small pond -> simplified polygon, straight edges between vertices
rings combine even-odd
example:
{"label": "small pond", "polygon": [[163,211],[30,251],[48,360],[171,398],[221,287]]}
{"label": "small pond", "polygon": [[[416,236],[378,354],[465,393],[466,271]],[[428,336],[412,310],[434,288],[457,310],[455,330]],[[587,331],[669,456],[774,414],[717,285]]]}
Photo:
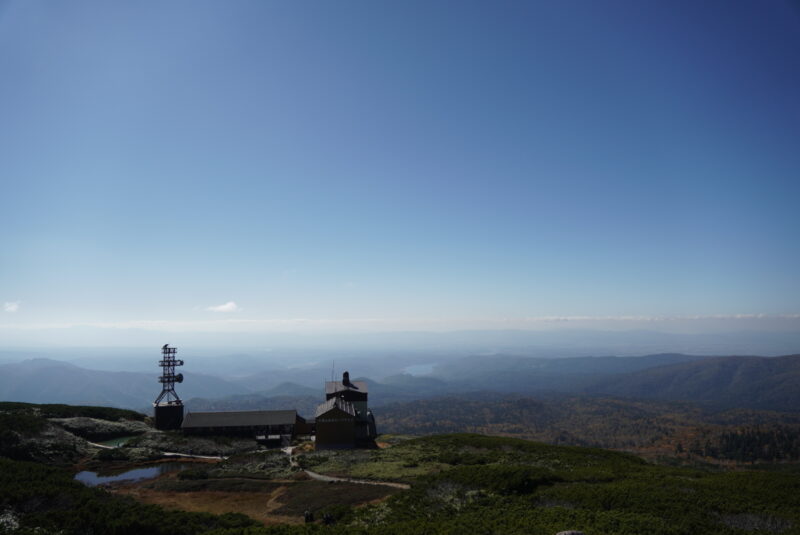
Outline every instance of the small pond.
{"label": "small pond", "polygon": [[127,482],[136,482],[155,478],[167,473],[183,470],[192,466],[193,463],[170,462],[166,463],[160,463],[149,466],[134,468],[117,474],[101,475],[97,472],[83,471],[76,474],[74,478],[88,486],[95,486],[124,481]]}

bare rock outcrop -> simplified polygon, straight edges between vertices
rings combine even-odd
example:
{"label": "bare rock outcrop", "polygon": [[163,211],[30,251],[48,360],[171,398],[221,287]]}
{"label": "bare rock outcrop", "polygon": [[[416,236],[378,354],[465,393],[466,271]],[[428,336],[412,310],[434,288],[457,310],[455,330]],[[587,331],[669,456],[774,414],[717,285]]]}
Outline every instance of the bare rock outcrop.
{"label": "bare rock outcrop", "polygon": [[71,433],[92,441],[96,441],[107,440],[119,437],[144,434],[152,429],[147,424],[141,421],[125,420],[115,421],[104,420],[86,417],[74,417],[72,418],[51,418],[49,421],[61,427]]}

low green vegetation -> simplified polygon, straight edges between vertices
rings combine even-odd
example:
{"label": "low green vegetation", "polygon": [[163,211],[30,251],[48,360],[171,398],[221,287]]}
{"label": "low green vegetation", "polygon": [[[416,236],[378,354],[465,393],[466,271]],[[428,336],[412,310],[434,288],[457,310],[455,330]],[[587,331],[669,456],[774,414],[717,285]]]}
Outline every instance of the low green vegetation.
{"label": "low green vegetation", "polygon": [[142,504],[132,499],[111,494],[101,489],[87,487],[73,480],[71,472],[39,464],[0,458],[0,508],[6,521],[0,524],[0,533],[30,534],[37,533],[55,533],[70,534],[101,533],[115,535],[148,533],[170,535],[189,535],[230,530],[234,533],[242,529],[257,527],[258,523],[242,515],[228,514],[219,516],[205,513],[188,513],[177,511],[168,511],[155,506]]}
{"label": "low green vegetation", "polygon": [[77,406],[61,404],[37,404],[17,402],[0,402],[0,413],[32,413],[43,418],[62,418],[85,417],[111,421],[130,420],[143,421],[148,417],[141,413],[131,410],[108,407],[88,406]]}
{"label": "low green vegetation", "polygon": [[[383,437],[384,449],[306,452],[296,458],[301,466],[316,472],[359,479],[411,484],[407,490],[381,485],[306,480],[281,452],[268,450],[241,452],[235,440],[182,437],[176,433],[151,433],[131,440],[140,449],[161,443],[186,448],[231,449],[230,458],[218,463],[200,463],[188,470],[143,484],[144,491],[184,493],[246,493],[270,503],[272,514],[298,518],[308,509],[314,512],[316,523],[266,526],[246,516],[234,514],[217,515],[164,510],[103,489],[86,487],[72,479],[73,470],[0,457],[0,534],[60,533],[66,535],[87,533],[130,534],[280,535],[309,534],[352,535],[454,535],[459,534],[548,535],[575,528],[589,535],[692,535],[698,533],[737,535],[761,533],[800,535],[800,482],[796,464],[775,463],[732,472],[699,463],[693,468],[652,464],[630,454],[594,448],[559,446],[517,439],[469,434],[435,435],[421,438]],[[0,412],[0,436],[17,437],[47,432],[49,411],[24,404],[7,404]],[[731,450],[751,451],[751,444],[764,442],[764,436],[778,445],[796,438],[788,432],[779,436],[754,434],[728,437]],[[98,462],[120,462],[138,448],[127,447],[95,453]],[[85,408],[64,412],[58,416],[75,415]]]}
{"label": "low green vegetation", "polygon": [[208,470],[211,476],[218,478],[244,477],[266,479],[283,479],[291,477],[295,470],[290,465],[288,456],[279,450],[262,450],[236,454],[213,466]]}
{"label": "low green vegetation", "polygon": [[397,493],[399,489],[376,485],[370,485],[341,482],[335,482],[329,483],[311,480],[309,481],[299,481],[287,486],[286,491],[279,499],[281,506],[274,511],[278,514],[293,516],[300,516],[307,510],[314,511],[315,516],[321,520],[326,512],[340,519],[351,516],[355,511],[354,506],[362,503],[381,499],[389,495]]}
{"label": "low green vegetation", "polygon": [[403,441],[390,448],[375,450],[321,451],[301,455],[298,460],[301,466],[320,473],[363,479],[404,482],[413,482],[421,477],[448,469],[453,466],[506,465],[518,466],[522,465],[556,469],[567,469],[576,474],[581,473],[592,467],[606,478],[621,470],[645,465],[645,461],[631,455],[594,448],[555,446],[516,439],[469,434],[437,435]]}
{"label": "low green vegetation", "polygon": [[230,456],[253,449],[254,443],[251,437],[240,437],[218,436],[213,435],[205,436],[188,436],[179,431],[158,431],[154,430],[132,438],[123,445],[124,448],[146,448],[158,451],[164,451],[198,455],[217,456]]}
{"label": "low green vegetation", "polygon": [[[566,529],[578,529],[590,534],[658,534],[671,535],[705,533],[733,534],[760,533],[800,534],[800,480],[794,474],[756,471],[724,472],[653,465],[628,454],[597,449],[555,446],[515,439],[469,435],[440,435],[401,442],[386,450],[354,452],[319,452],[306,455],[304,461],[320,471],[330,468],[349,475],[374,472],[375,466],[388,463],[381,471],[412,482],[411,490],[398,493],[385,502],[351,511],[335,527],[326,529],[331,533],[408,534],[445,534],[480,533],[550,535]],[[263,533],[305,533],[317,528],[264,529]],[[410,477],[411,470],[429,470],[424,476]]]}

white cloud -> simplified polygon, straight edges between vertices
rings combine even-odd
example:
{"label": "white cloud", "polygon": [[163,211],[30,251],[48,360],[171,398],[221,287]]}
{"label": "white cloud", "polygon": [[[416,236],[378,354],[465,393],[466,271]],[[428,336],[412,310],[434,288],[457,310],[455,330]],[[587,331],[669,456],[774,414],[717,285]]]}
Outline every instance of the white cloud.
{"label": "white cloud", "polygon": [[230,301],[224,304],[216,306],[211,306],[206,308],[207,311],[226,313],[235,312],[241,310],[238,306],[234,301]]}
{"label": "white cloud", "polygon": [[20,301],[17,301],[13,302],[5,302],[3,307],[5,312],[13,313],[18,311],[21,302]]}

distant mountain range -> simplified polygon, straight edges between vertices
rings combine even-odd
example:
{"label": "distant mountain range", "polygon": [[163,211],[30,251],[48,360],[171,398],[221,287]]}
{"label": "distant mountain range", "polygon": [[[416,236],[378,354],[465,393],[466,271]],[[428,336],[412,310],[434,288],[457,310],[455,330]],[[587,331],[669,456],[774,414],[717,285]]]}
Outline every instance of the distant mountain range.
{"label": "distant mountain range", "polygon": [[726,408],[739,407],[785,411],[800,411],[800,354],[773,358],[749,357],[733,357],[711,358],[656,367],[600,380],[588,387],[587,392],[634,398],[689,401]]}
{"label": "distant mountain range", "polygon": [[[151,404],[161,390],[156,374],[102,371],[85,369],[68,363],[46,359],[33,359],[17,363],[0,365],[0,400],[39,403],[63,403],[75,405],[93,405],[140,409]],[[195,397],[212,393],[216,397],[233,395],[241,392],[243,387],[216,377],[185,372],[185,382],[179,386],[179,395],[186,397]]]}
{"label": "distant mountain range", "polygon": [[[659,354],[640,357],[586,357],[551,359],[504,355],[478,356],[449,360],[437,366],[430,376],[395,374],[376,381],[362,375],[357,378],[368,382],[371,407],[379,407],[388,404],[477,391],[527,395],[553,392],[700,403],[710,407],[800,411],[800,355],[780,357],[705,357],[679,354]],[[91,370],[49,359],[33,359],[0,366],[0,400],[114,406],[142,410],[149,406],[161,390],[156,374]],[[314,404],[322,398],[322,380],[305,377],[300,369],[263,372],[246,377],[225,379],[213,376],[184,372],[186,380],[176,389],[189,407],[198,410],[281,408],[297,407],[306,417],[311,415]]]}

